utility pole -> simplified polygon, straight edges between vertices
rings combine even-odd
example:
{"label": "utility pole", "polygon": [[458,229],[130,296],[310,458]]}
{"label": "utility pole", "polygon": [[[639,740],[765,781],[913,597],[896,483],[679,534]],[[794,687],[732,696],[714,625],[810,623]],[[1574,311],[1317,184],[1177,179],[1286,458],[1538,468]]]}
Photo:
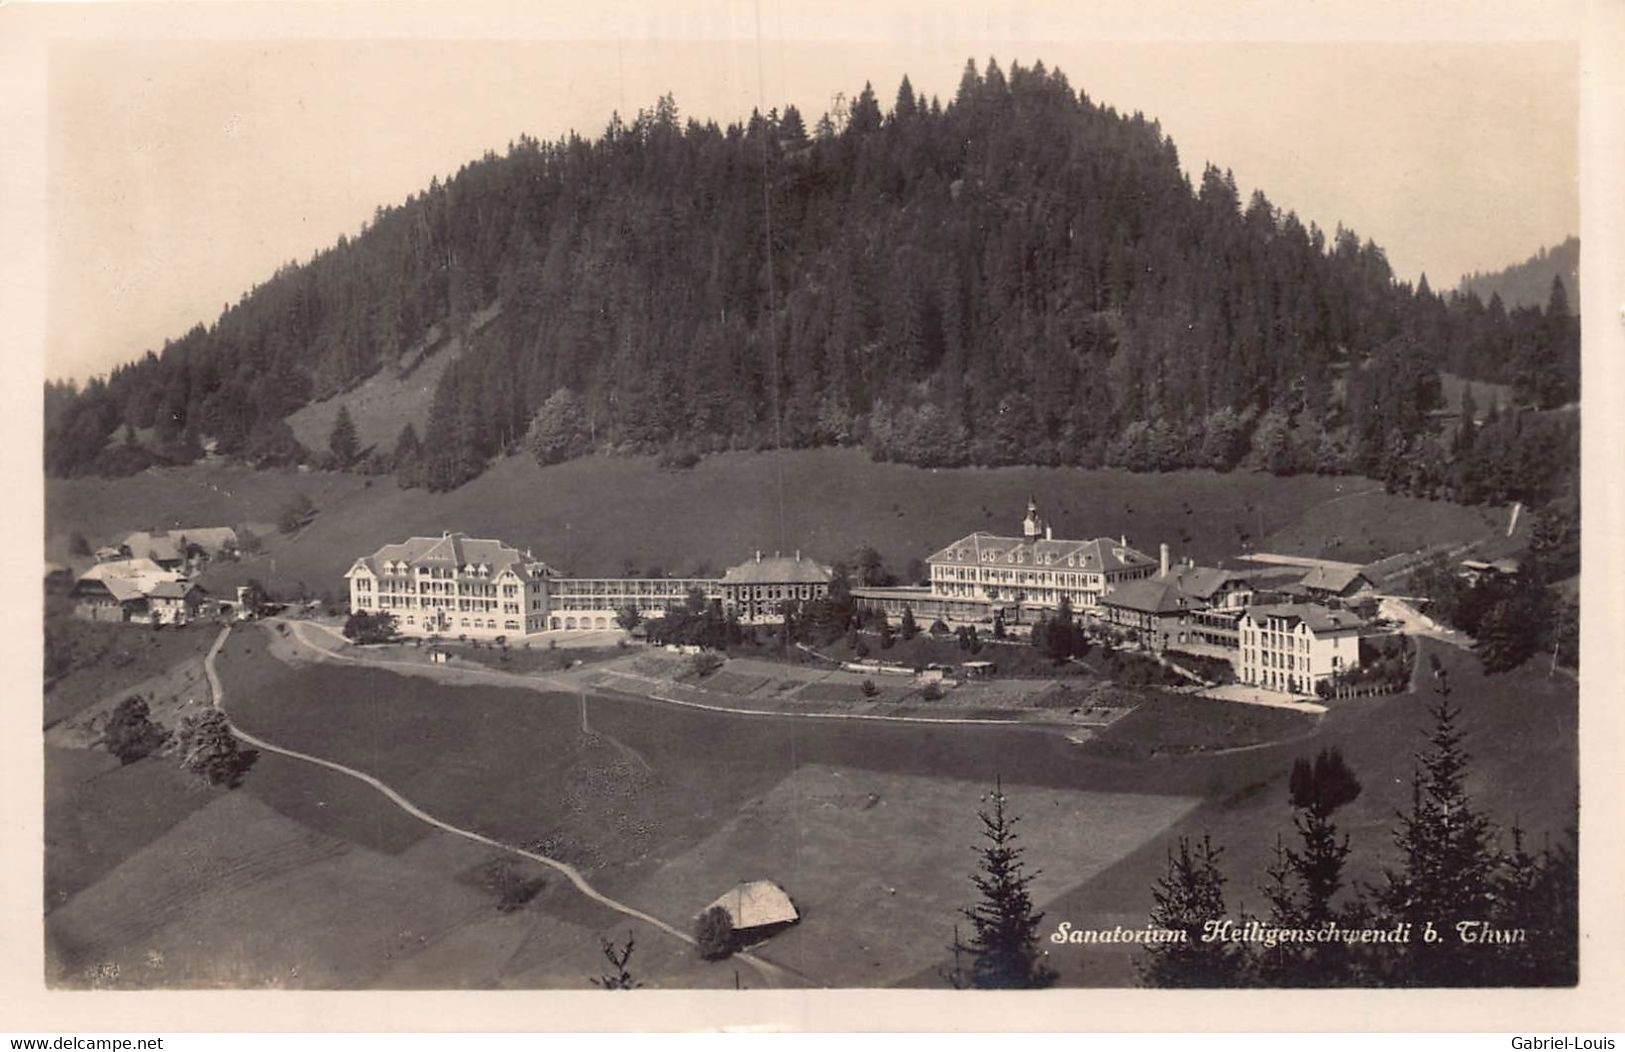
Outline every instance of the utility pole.
{"label": "utility pole", "polygon": [[1556,665],[1557,666],[1564,612],[1560,611],[1556,630],[1554,633],[1554,646],[1548,674],[1549,679],[1555,674]]}

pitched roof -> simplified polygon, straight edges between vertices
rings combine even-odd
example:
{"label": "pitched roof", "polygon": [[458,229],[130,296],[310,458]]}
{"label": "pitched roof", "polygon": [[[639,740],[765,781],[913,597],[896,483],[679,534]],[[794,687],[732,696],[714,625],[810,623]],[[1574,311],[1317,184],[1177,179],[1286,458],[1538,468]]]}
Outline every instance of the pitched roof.
{"label": "pitched roof", "polygon": [[1281,618],[1293,623],[1304,622],[1315,634],[1331,631],[1356,630],[1364,623],[1359,618],[1347,610],[1334,610],[1317,604],[1307,603],[1293,603],[1250,607],[1245,615],[1260,623],[1267,618]]}
{"label": "pitched roof", "polygon": [[376,575],[381,574],[386,564],[404,563],[409,567],[427,566],[462,571],[468,567],[485,567],[488,576],[494,578],[511,569],[521,579],[532,579],[551,575],[552,571],[546,564],[498,540],[469,538],[465,534],[448,532],[439,537],[413,537],[403,542],[385,545],[372,554],[359,558],[350,573],[363,566]]}
{"label": "pitched roof", "polygon": [[146,594],[156,597],[180,599],[199,589],[197,585],[189,581],[183,580],[160,580],[152,583],[146,590]]}
{"label": "pitched roof", "polygon": [[1141,612],[1158,614],[1199,608],[1207,604],[1199,600],[1195,600],[1181,589],[1180,582],[1171,575],[1167,577],[1154,577],[1127,581],[1116,585],[1101,598],[1101,604]]}
{"label": "pitched roof", "polygon": [[706,909],[720,907],[727,912],[735,929],[748,929],[767,925],[793,922],[799,919],[798,911],[784,890],[771,881],[759,880],[739,883],[710,904]]}
{"label": "pitched roof", "polygon": [[147,575],[174,574],[147,558],[142,557],[114,560],[95,564],[87,569],[80,580],[104,580],[114,578],[134,578]]}
{"label": "pitched roof", "polygon": [[73,595],[93,594],[103,589],[121,602],[135,600],[148,596],[183,598],[187,593],[196,589],[183,575],[163,568],[147,558],[133,558],[95,564],[75,581]]}
{"label": "pitched roof", "polygon": [[163,532],[153,533],[141,531],[128,535],[122,543],[129,551],[132,557],[151,559],[155,561],[180,561],[183,557],[183,553],[176,539]]}
{"label": "pitched roof", "polygon": [[832,576],[830,568],[799,556],[789,557],[776,555],[772,557],[760,557],[729,568],[721,580],[724,585],[749,584],[827,584]]}
{"label": "pitched roof", "polygon": [[218,551],[237,546],[239,541],[234,529],[230,527],[189,527],[169,531],[170,536],[180,538],[187,544],[195,544],[207,550]]}
{"label": "pitched roof", "polygon": [[1369,582],[1357,567],[1339,567],[1316,565],[1302,575],[1298,583],[1309,589],[1341,594],[1358,582],[1363,581]]}
{"label": "pitched roof", "polygon": [[1122,540],[1102,537],[1086,540],[1074,540],[1041,538],[1034,540],[979,531],[966,536],[934,553],[927,562],[987,562],[1055,567],[1095,572],[1102,572],[1156,565],[1157,560],[1125,544]]}
{"label": "pitched roof", "polygon": [[1171,569],[1171,574],[1178,582],[1180,587],[1187,595],[1204,600],[1209,600],[1228,583],[1232,581],[1248,582],[1248,578],[1243,574],[1235,571],[1218,568],[1194,566],[1182,566]]}

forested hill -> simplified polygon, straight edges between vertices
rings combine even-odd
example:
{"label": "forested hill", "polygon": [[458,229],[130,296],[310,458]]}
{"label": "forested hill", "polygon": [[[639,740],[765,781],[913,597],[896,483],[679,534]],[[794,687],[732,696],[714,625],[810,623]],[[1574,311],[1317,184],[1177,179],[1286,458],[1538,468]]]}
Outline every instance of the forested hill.
{"label": "forested hill", "polygon": [[1543,248],[1527,260],[1493,273],[1474,273],[1463,278],[1459,290],[1463,295],[1473,294],[1486,303],[1497,296],[1508,307],[1539,306],[1548,303],[1554,279],[1562,279],[1571,311],[1577,315],[1580,307],[1579,291],[1580,241],[1572,236],[1550,249]]}
{"label": "forested hill", "polygon": [[[1073,463],[1150,470],[1187,465],[1368,472],[1414,488],[1462,495],[1457,437],[1434,434],[1440,370],[1511,385],[1528,406],[1564,405],[1577,395],[1578,333],[1567,310],[1514,309],[1395,282],[1380,248],[1339,227],[1330,235],[1256,194],[1243,203],[1230,176],[1210,166],[1193,185],[1156,122],[1097,105],[1043,65],[1003,70],[968,66],[951,102],[917,96],[905,78],[887,111],[867,86],[846,111],[807,122],[792,105],[728,127],[682,119],[669,95],[628,123],[616,116],[598,139],[520,140],[393,208],[305,265],[288,265],[205,327],[81,390],[47,389],[47,467],[55,473],[119,472],[197,457],[204,446],[260,464],[322,458],[354,469],[395,472],[405,484],[449,488],[480,473],[493,457],[528,446],[547,459],[596,448],[673,450],[683,460],[713,448],[866,443],[875,456],[921,464]],[[284,419],[308,400],[338,396],[396,360],[438,322],[455,329],[497,310],[440,377],[425,430],[407,429],[393,447],[358,451],[343,413],[330,450],[302,450]],[[1483,466],[1490,497],[1521,491],[1527,466],[1569,456],[1570,435],[1502,411],[1485,425],[1536,433],[1520,465]]]}

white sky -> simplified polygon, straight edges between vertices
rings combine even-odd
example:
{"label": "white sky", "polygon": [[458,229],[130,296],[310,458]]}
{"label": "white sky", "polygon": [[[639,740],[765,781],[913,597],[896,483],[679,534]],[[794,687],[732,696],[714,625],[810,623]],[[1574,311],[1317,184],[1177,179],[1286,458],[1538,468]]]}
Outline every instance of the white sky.
{"label": "white sky", "polygon": [[1578,19],[1571,6],[1534,2],[1193,2],[1016,3],[992,15],[955,2],[848,4],[814,20],[783,0],[645,6],[610,2],[587,14],[553,7],[263,7],[253,28],[236,7],[186,9],[187,18],[153,19],[151,6],[125,11],[75,5],[48,51],[46,138],[48,149],[47,376],[86,378],[204,322],[286,260],[303,260],[373,214],[523,132],[548,140],[570,129],[597,136],[615,108],[627,116],[670,90],[684,116],[736,120],[756,106],[798,105],[811,123],[839,90],[854,95],[869,79],[886,107],[905,71],[918,89],[951,98],[966,57],[1059,67],[1095,100],[1159,119],[1193,172],[1209,159],[1330,232],[1340,221],[1384,247],[1399,277],[1451,288],[1465,271],[1498,269],[1577,232]]}

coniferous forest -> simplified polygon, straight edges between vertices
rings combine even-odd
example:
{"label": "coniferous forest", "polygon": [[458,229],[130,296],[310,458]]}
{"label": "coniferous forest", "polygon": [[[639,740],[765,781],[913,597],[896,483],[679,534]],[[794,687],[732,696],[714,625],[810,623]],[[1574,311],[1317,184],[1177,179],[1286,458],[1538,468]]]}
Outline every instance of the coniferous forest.
{"label": "coniferous forest", "polygon": [[[1340,226],[1329,232],[1255,194],[1243,201],[1229,174],[1211,166],[1192,182],[1156,121],[1095,104],[1058,71],[969,63],[951,101],[917,95],[905,77],[889,107],[867,86],[846,109],[810,120],[791,105],[726,127],[684,118],[669,95],[628,122],[616,114],[598,138],[521,139],[396,206],[304,264],[286,266],[203,326],[81,388],[53,383],[46,388],[46,469],[55,475],[122,474],[215,452],[261,465],[307,462],[396,475],[403,484],[453,489],[507,452],[556,459],[592,448],[698,456],[718,449],[863,445],[877,458],[928,466],[1025,464],[1365,473],[1403,491],[1466,501],[1547,500],[1566,486],[1578,459],[1577,413],[1552,411],[1578,400],[1579,329],[1559,280],[1542,307],[1516,307],[1396,281],[1379,246]],[[436,324],[455,329],[492,306],[498,311],[440,377],[424,434],[408,426],[391,449],[354,450],[353,432],[329,450],[302,449],[284,418],[310,400],[337,397],[398,360]],[[1440,372],[1512,390],[1504,405],[1466,389],[1461,405],[1442,405]]]}

